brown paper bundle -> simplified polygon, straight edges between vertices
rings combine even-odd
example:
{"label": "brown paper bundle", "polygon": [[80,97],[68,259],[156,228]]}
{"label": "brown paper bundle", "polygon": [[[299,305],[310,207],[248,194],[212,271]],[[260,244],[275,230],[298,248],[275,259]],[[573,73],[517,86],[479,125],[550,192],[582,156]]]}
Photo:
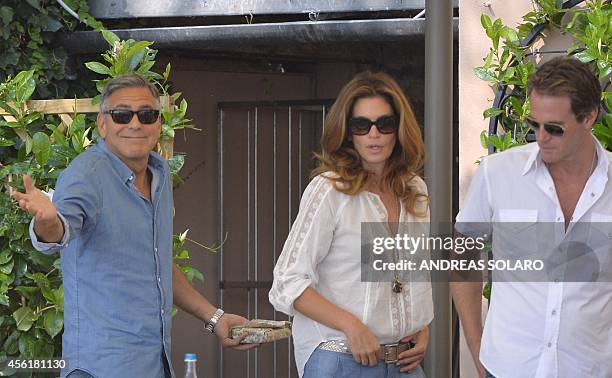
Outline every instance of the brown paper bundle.
{"label": "brown paper bundle", "polygon": [[264,320],[260,319],[253,319],[248,325],[235,326],[231,328],[231,337],[234,338],[239,337],[245,334],[248,336],[241,340],[241,344],[260,343],[265,343],[287,338],[291,336],[291,322],[285,321]]}

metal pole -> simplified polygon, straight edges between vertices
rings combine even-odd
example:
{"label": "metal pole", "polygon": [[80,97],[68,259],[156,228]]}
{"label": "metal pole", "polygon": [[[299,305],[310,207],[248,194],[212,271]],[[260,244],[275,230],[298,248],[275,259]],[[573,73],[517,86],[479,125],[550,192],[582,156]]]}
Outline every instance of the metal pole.
{"label": "metal pole", "polygon": [[[290,105],[288,108],[288,224],[288,229],[291,229],[292,221],[292,163],[293,165],[292,158],[292,108]],[[287,361],[287,377],[291,378],[292,374],[291,368],[292,354],[292,342],[290,337],[287,341],[288,348]]]}
{"label": "metal pole", "polygon": [[[452,214],[452,100],[453,71],[452,67],[453,57],[453,7],[452,0],[426,0],[427,13],[425,31],[425,139],[427,155],[425,166],[425,172],[431,203],[431,235],[441,235],[450,233],[450,225]],[[430,328],[430,341],[425,366],[426,374],[430,377],[443,378],[451,376],[451,306],[448,282],[432,282],[434,300],[435,316]]]}
{"label": "metal pole", "polygon": [[[224,129],[223,125],[224,119],[224,112],[222,108],[218,108],[218,137],[219,159],[218,165],[219,181],[220,182],[218,195],[219,203],[218,207],[219,233],[218,240],[224,240],[224,235],[225,231],[224,224],[224,145]],[[219,282],[224,282],[224,243],[220,243],[219,252]],[[219,344],[219,355],[218,368],[219,376],[224,376],[224,352],[223,347]],[[224,308],[224,288],[219,288],[219,304],[220,308]]]}
{"label": "metal pole", "polygon": [[[273,255],[272,266],[275,266],[277,258],[277,113],[275,109],[273,113],[273,215],[272,219],[273,229]],[[277,378],[277,343],[273,342],[273,377]],[[277,320],[277,312],[274,308],[273,313],[273,320]]]}

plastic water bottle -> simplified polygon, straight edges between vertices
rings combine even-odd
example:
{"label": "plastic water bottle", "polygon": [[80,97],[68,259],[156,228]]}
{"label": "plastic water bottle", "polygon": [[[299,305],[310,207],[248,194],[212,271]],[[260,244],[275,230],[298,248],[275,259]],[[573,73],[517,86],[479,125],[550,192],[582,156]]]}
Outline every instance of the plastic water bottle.
{"label": "plastic water bottle", "polygon": [[197,358],[195,353],[186,353],[184,357],[185,365],[185,373],[184,378],[197,378],[196,368],[196,364]]}

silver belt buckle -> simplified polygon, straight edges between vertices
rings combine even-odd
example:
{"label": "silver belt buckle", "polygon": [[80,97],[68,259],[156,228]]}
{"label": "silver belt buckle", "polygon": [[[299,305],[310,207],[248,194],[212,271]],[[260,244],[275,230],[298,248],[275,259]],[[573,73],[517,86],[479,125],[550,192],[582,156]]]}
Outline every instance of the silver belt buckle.
{"label": "silver belt buckle", "polygon": [[399,343],[395,343],[391,344],[385,344],[383,349],[384,353],[384,359],[385,363],[396,363],[398,360],[398,347]]}

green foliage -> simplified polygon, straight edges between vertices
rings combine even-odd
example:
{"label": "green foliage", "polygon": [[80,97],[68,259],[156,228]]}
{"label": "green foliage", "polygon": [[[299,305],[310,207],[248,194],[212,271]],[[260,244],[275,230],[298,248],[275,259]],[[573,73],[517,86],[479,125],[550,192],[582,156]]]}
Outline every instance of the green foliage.
{"label": "green foliage", "polygon": [[509,132],[499,135],[495,135],[489,136],[486,131],[482,131],[480,135],[481,144],[483,148],[487,148],[491,145],[495,147],[496,150],[500,152],[519,145],[524,144],[524,141],[517,139]]}
{"label": "green foliage", "polygon": [[[568,54],[573,54],[583,62],[596,62],[599,78],[608,77],[609,84],[612,71],[609,48],[612,35],[612,3],[599,0],[586,1],[586,6],[562,9],[562,0],[541,0],[536,2],[535,9],[523,16],[523,22],[514,28],[504,25],[500,18],[493,21],[485,14],[481,14],[481,23],[492,44],[483,65],[474,69],[476,76],[498,88],[505,86],[508,94],[499,108],[491,107],[483,112],[484,118],[496,117],[499,124],[502,135],[480,135],[484,146],[494,145],[499,151],[518,145],[526,143],[525,137],[529,130],[525,125],[525,119],[529,114],[530,108],[526,93],[528,79],[535,72],[536,68],[533,58],[529,55],[529,46],[521,47],[521,42],[537,25],[544,24],[549,28],[555,28],[574,37],[576,41],[567,49]],[[602,116],[602,121],[594,126],[594,134],[607,149],[612,149],[612,123],[609,113],[611,100],[610,92],[604,92],[602,99],[608,105]]]}
{"label": "green foliage", "polygon": [[610,2],[604,3],[603,0],[588,1],[587,7],[580,9],[576,9],[571,20],[567,25],[563,27],[563,31],[571,34],[576,38],[576,42],[567,50],[569,52],[581,49],[574,55],[583,62],[590,62],[595,61],[599,72],[599,78],[602,79],[612,73],[612,65],[609,48],[612,40],[612,5]]}
{"label": "green foliage", "polygon": [[[601,121],[594,125],[593,131],[595,135],[606,149],[612,150],[612,114],[608,113],[604,113],[601,118]],[[607,109],[612,109],[612,92],[607,92],[607,91],[603,93],[604,104],[605,102]]]}
{"label": "green foliage", "polygon": [[[163,121],[160,139],[165,140],[175,139],[175,130],[190,128],[195,129],[194,125],[191,124],[192,120],[186,118],[187,102],[183,98],[178,106],[173,111],[169,110],[162,110],[162,117]],[[173,100],[176,100],[181,93],[177,93],[172,95]]]}
{"label": "green foliage", "polygon": [[490,299],[492,287],[492,283],[490,282],[488,282],[484,285],[483,290],[483,296],[488,299]]}
{"label": "green foliage", "polygon": [[23,191],[21,178],[24,173],[30,174],[39,188],[46,189],[53,187],[59,174],[82,149],[91,132],[91,128],[85,128],[85,116],[79,115],[63,134],[59,130],[60,121],[36,112],[27,111],[25,105],[34,91],[35,85],[34,70],[21,72],[0,85],[0,105],[14,116],[16,121],[0,121],[0,133],[5,141],[0,149],[3,165],[0,170],[0,278],[0,340],[5,340],[0,353],[0,359],[10,356],[31,357],[51,357],[60,353],[60,340],[58,336],[63,328],[63,289],[58,254],[45,255],[33,250],[28,231],[30,215],[19,209],[9,195],[9,187]]}
{"label": "green foliage", "polygon": [[169,159],[168,158],[168,162],[172,176],[173,187],[175,187],[182,183],[183,181],[179,174],[179,172],[182,168],[184,164],[185,159],[185,155],[180,154],[176,154]]}
{"label": "green foliage", "polygon": [[[34,98],[63,98],[69,93],[81,93],[82,89],[77,81],[67,79],[67,54],[63,47],[54,41],[58,33],[75,30],[80,22],[71,16],[55,0],[3,0],[0,5],[0,82],[4,82],[9,75],[14,76],[21,71],[31,70],[37,83]],[[87,14],[88,8],[86,0],[70,0],[64,2],[78,13],[80,18],[94,27],[100,27],[98,23]]]}
{"label": "green foliage", "polygon": [[179,263],[183,260],[187,260],[191,258],[188,251],[184,245],[187,238],[188,229],[179,235],[173,235],[173,243],[174,259],[176,263],[177,261],[179,267],[183,272],[190,283],[193,282],[194,277],[195,278],[203,282],[204,278],[202,273],[198,270],[185,263]]}
{"label": "green foliage", "polygon": [[207,246],[201,244],[187,237],[189,230],[186,230],[179,235],[173,235],[173,242],[174,260],[183,272],[190,283],[193,282],[194,278],[204,282],[204,278],[201,272],[185,263],[180,263],[184,260],[189,260],[190,256],[188,250],[184,247],[186,240],[198,246],[211,252],[216,252],[224,244],[228,234],[219,245],[214,244]]}
{"label": "green foliage", "polygon": [[[110,79],[127,73],[137,73],[156,84],[162,95],[169,95],[169,85],[168,80],[171,68],[170,62],[166,67],[163,74],[159,74],[150,70],[155,64],[157,50],[151,49],[152,42],[129,39],[125,41],[120,40],[116,34],[106,30],[102,30],[102,35],[109,45],[109,49],[102,56],[106,64],[95,61],[85,63],[86,68],[98,74],[105,75],[105,79],[95,80],[98,93],[102,93],[104,87]],[[175,136],[175,130],[190,128],[195,128],[190,119],[186,119],[187,101],[182,99],[179,106],[172,109],[162,109],[162,129],[160,139],[164,141],[173,140]],[[178,92],[170,96],[173,102],[179,98],[182,93]],[[94,98],[94,103],[100,102],[100,94]]]}
{"label": "green foliage", "polygon": [[[99,93],[102,93],[103,88],[110,79],[124,74],[133,72],[137,73],[153,82],[159,83],[159,80],[164,80],[163,76],[150,70],[154,64],[157,51],[148,47],[154,43],[149,41],[136,41],[132,39],[121,41],[118,36],[107,30],[101,30],[102,35],[109,45],[110,49],[101,55],[108,65],[106,65],[96,61],[84,63],[88,69],[105,77],[104,79],[96,80],[96,87]],[[99,102],[99,95],[94,98],[94,103]],[[164,95],[166,87],[160,86]]]}

